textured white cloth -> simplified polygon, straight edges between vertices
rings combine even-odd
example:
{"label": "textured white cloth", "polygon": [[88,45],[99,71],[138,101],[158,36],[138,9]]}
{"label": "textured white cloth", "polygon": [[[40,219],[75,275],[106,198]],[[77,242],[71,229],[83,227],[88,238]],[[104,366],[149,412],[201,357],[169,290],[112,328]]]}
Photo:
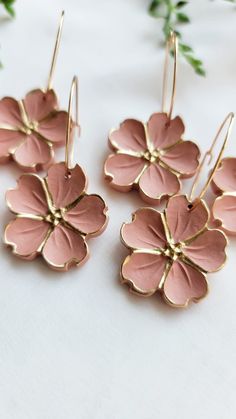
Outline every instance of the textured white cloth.
{"label": "textured white cloth", "polygon": [[[101,193],[109,205],[110,221],[106,232],[98,238],[90,241],[91,259],[81,268],[65,274],[53,272],[39,259],[30,263],[19,260],[1,245],[0,264],[0,418],[5,419],[152,419],[157,417],[163,419],[234,419],[236,406],[235,390],[236,378],[236,322],[235,241],[230,242],[228,263],[221,272],[209,276],[210,292],[206,299],[187,310],[174,310],[163,304],[158,296],[143,299],[130,295],[127,289],[119,285],[119,266],[126,252],[118,240],[121,222],[130,220],[132,211],[143,204],[137,194],[121,194],[110,189],[103,181],[102,168],[107,151],[107,136],[109,129],[116,126],[127,116],[145,120],[155,111],[160,110],[162,69],[165,52],[159,47],[160,24],[146,14],[148,1],[140,0],[80,0],[34,1],[20,0],[16,6],[17,19],[12,22],[0,18],[1,53],[4,69],[0,71],[0,94],[20,98],[34,87],[43,87],[47,79],[57,22],[61,8],[66,11],[62,43],[55,75],[54,86],[60,97],[63,108],[67,107],[70,83],[73,75],[78,73],[80,80],[80,103],[82,134],[74,156],[84,168],[89,178],[89,192]],[[198,77],[184,61],[180,60],[177,95],[174,113],[182,115],[186,126],[185,139],[195,139],[205,150],[227,112],[236,109],[236,57],[235,50],[236,28],[236,11],[234,6],[223,1],[198,0],[191,3],[188,8],[193,23],[182,27],[184,39],[204,61],[207,71],[207,78]],[[13,165],[0,166],[0,219],[2,228],[11,217],[4,204],[4,192],[14,186],[20,171]],[[234,128],[226,155],[236,155]]]}

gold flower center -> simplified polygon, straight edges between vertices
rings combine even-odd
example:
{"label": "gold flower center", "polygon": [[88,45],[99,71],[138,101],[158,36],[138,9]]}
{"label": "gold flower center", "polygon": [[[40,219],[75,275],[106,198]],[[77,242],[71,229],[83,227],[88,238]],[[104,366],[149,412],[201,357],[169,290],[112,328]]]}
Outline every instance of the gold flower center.
{"label": "gold flower center", "polygon": [[165,248],[164,254],[168,257],[173,260],[177,260],[182,254],[182,248],[181,244],[174,244],[176,243],[169,242],[167,245],[166,250]]}
{"label": "gold flower center", "polygon": [[46,221],[54,225],[55,226],[57,226],[61,221],[63,217],[62,216],[62,211],[59,209],[55,209],[57,210],[52,210],[46,217]]}
{"label": "gold flower center", "polygon": [[22,127],[22,131],[26,134],[29,135],[33,132],[31,131],[36,131],[38,127],[38,122],[36,121],[27,121],[29,122],[25,123],[23,129]]}
{"label": "gold flower center", "polygon": [[153,163],[156,161],[157,161],[161,154],[161,151],[156,149],[152,151],[148,150],[146,150],[143,154],[143,158],[148,161],[148,162]]}

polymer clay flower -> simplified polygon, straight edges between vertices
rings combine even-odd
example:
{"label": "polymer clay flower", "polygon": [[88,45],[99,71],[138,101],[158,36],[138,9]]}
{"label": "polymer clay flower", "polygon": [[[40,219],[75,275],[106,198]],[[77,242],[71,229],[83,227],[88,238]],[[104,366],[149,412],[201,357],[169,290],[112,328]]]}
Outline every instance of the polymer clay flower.
{"label": "polymer clay flower", "polygon": [[212,184],[214,192],[219,196],[215,201],[213,205],[212,210],[213,216],[215,220],[220,221],[221,226],[227,233],[232,235],[236,234],[236,158],[225,158],[221,160],[220,166],[216,172],[213,179]]}
{"label": "polymer clay flower", "polygon": [[97,195],[86,195],[86,188],[87,180],[81,168],[78,164],[68,173],[64,162],[50,166],[47,177],[43,179],[35,174],[24,174],[19,179],[17,188],[7,192],[6,197],[9,209],[16,214],[16,218],[7,225],[5,232],[5,243],[13,248],[13,253],[24,259],[32,260],[40,253],[50,267],[59,270],[66,270],[72,265],[78,265],[86,260],[88,253],[87,239],[91,236],[95,236],[101,233],[106,226],[107,218],[106,214],[107,208],[102,198]]}
{"label": "polymer clay flower", "polygon": [[146,201],[152,203],[158,203],[161,198],[174,195],[179,192],[181,186],[180,179],[193,176],[199,164],[199,149],[196,144],[191,141],[183,141],[182,136],[184,132],[184,125],[180,117],[169,119],[166,113],[155,113],[150,118],[146,125],[141,122],[133,119],[126,120],[121,124],[119,129],[112,131],[109,137],[109,144],[115,153],[110,155],[105,162],[105,176],[110,182],[111,186],[120,191],[126,192],[134,188],[138,189],[142,198]]}
{"label": "polymer clay flower", "polygon": [[166,209],[163,213],[151,208],[140,208],[133,214],[133,221],[129,224],[123,224],[121,231],[121,236],[125,246],[129,248],[131,253],[122,264],[121,274],[123,283],[127,283],[132,291],[144,296],[150,296],[159,291],[161,292],[166,302],[176,307],[186,307],[190,301],[197,302],[207,294],[208,288],[206,277],[206,272],[214,272],[220,269],[224,264],[226,257],[225,249],[228,241],[222,231],[208,228],[209,212],[203,200],[193,207],[185,195],[178,195],[169,199]]}
{"label": "polymer clay flower", "polygon": [[4,163],[12,159],[25,170],[37,170],[48,167],[53,160],[54,154],[53,147],[62,146],[65,144],[65,137],[68,117],[67,112],[58,110],[58,101],[55,92],[51,89],[45,92],[39,89],[29,92],[23,100],[17,101],[14,98],[6,97],[0,100],[0,163]]}

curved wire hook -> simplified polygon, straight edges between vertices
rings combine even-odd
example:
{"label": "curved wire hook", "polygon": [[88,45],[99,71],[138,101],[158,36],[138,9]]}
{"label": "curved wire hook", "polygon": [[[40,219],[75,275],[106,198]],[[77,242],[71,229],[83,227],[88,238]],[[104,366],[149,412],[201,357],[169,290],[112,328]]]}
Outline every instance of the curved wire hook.
{"label": "curved wire hook", "polygon": [[177,36],[175,32],[171,31],[168,39],[166,45],[166,51],[164,67],[163,79],[162,100],[162,112],[166,111],[165,110],[166,99],[167,93],[167,73],[169,62],[169,57],[171,49],[173,48],[174,59],[173,68],[172,89],[170,102],[170,106],[168,114],[168,117],[171,119],[175,99],[176,89],[177,64],[178,48],[178,40]]}
{"label": "curved wire hook", "polygon": [[199,201],[205,194],[218,168],[227,143],[232,129],[233,121],[235,116],[233,112],[230,112],[226,117],[220,126],[218,130],[210,148],[205,154],[200,164],[191,189],[189,196],[189,200],[192,201],[193,199],[193,195],[199,182],[200,175],[203,167],[208,157],[209,158],[208,165],[210,165],[212,161],[213,157],[213,151],[216,144],[221,133],[227,122],[229,122],[228,128],[225,136],[224,141],[216,161],[212,170],[204,186],[195,201]]}
{"label": "curved wire hook", "polygon": [[50,69],[47,87],[47,90],[51,90],[52,80],[55,68],[57,58],[60,44],[62,31],[64,19],[65,12],[63,10],[61,13],[59,25],[56,37],[56,40],[54,48],[52,60]]}
{"label": "curved wire hook", "polygon": [[68,115],[67,128],[66,135],[65,156],[65,164],[68,172],[73,167],[72,163],[73,151],[73,130],[74,126],[71,114],[72,114],[72,102],[75,95],[75,121],[76,121],[75,125],[78,129],[79,127],[79,116],[78,97],[79,87],[78,82],[78,78],[74,75],[72,82],[70,90],[69,102],[68,109]]}

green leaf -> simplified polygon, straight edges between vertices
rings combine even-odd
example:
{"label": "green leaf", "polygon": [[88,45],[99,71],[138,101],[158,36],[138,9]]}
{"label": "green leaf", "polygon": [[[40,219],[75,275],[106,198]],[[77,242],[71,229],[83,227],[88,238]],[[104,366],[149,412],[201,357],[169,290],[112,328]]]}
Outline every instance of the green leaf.
{"label": "green leaf", "polygon": [[9,4],[7,4],[6,3],[5,8],[10,15],[10,16],[15,17],[15,11],[13,7]]}
{"label": "green leaf", "polygon": [[0,0],[0,4],[2,4],[5,8],[9,15],[13,17],[15,16],[15,11],[13,7],[13,5],[15,2],[15,0]]}
{"label": "green leaf", "polygon": [[195,58],[191,55],[185,54],[183,54],[186,59],[189,63],[194,69],[197,74],[203,76],[205,76],[206,73],[204,68],[203,66],[203,62],[200,60]]}
{"label": "green leaf", "polygon": [[195,67],[199,67],[203,65],[202,61],[191,56],[188,56],[188,60],[190,64],[191,64]]}
{"label": "green leaf", "polygon": [[196,69],[195,67],[195,71],[198,75],[202,76],[206,76],[206,72],[204,68],[202,67],[197,67]]}
{"label": "green leaf", "polygon": [[181,52],[186,53],[193,52],[193,50],[190,46],[185,44],[179,43],[179,48]]}
{"label": "green leaf", "polygon": [[176,17],[178,22],[183,23],[189,23],[190,21],[189,17],[186,14],[182,13],[176,13]]}
{"label": "green leaf", "polygon": [[188,3],[188,1],[178,1],[175,6],[178,10],[179,9],[187,5]]}
{"label": "green leaf", "polygon": [[158,17],[158,9],[162,2],[161,0],[154,0],[150,3],[149,8],[149,12],[152,16],[157,17]]}
{"label": "green leaf", "polygon": [[182,36],[180,32],[176,30],[174,30],[175,33],[178,38],[181,39]]}

